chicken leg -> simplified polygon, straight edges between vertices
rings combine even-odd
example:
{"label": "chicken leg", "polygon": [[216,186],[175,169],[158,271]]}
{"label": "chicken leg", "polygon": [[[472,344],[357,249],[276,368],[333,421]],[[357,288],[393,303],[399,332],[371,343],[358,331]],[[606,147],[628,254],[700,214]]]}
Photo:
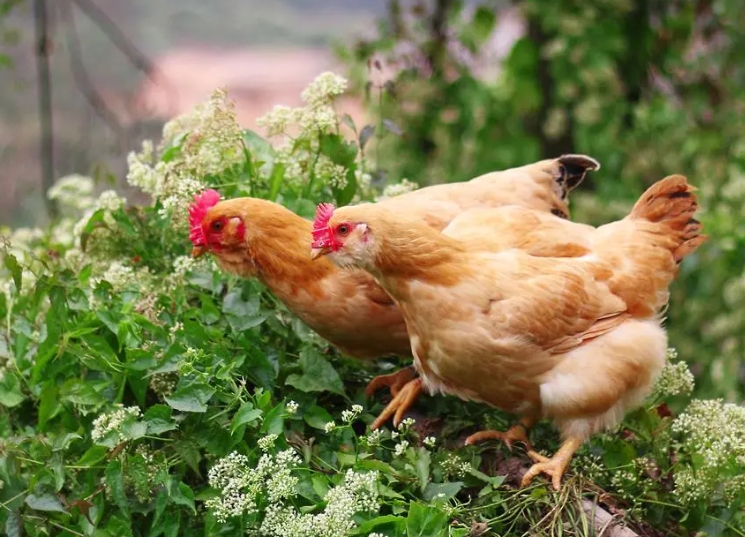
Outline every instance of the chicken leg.
{"label": "chicken leg", "polygon": [[389,387],[391,394],[394,398],[405,385],[416,377],[416,373],[413,367],[409,366],[391,374],[377,376],[369,382],[365,390],[366,397],[370,397],[384,387]]}
{"label": "chicken leg", "polygon": [[574,454],[581,445],[582,440],[574,436],[570,436],[562,445],[552,458],[548,458],[532,450],[527,453],[536,462],[524,475],[521,482],[521,487],[527,486],[538,475],[542,473],[551,477],[553,486],[555,490],[559,491],[561,487],[561,480]]}
{"label": "chicken leg", "polygon": [[492,439],[500,440],[504,442],[508,449],[512,450],[512,442],[523,442],[529,451],[534,451],[528,436],[528,432],[535,424],[537,420],[531,416],[524,416],[514,425],[504,432],[492,430],[479,431],[469,436],[465,441],[466,446]]}
{"label": "chicken leg", "polygon": [[393,424],[397,427],[403,419],[404,414],[411,406],[418,397],[422,390],[422,382],[420,378],[416,378],[405,383],[400,389],[391,401],[371,425],[371,430],[377,429],[393,415]]}

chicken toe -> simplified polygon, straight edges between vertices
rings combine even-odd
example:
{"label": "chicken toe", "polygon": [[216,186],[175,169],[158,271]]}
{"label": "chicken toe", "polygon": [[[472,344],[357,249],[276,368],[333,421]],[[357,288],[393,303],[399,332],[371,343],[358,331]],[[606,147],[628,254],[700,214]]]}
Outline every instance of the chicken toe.
{"label": "chicken toe", "polygon": [[388,387],[392,396],[396,396],[405,385],[416,377],[416,373],[413,367],[409,366],[394,373],[376,376],[368,384],[365,390],[366,397],[370,397],[384,387]]}
{"label": "chicken toe", "polygon": [[371,425],[371,431],[378,428],[389,419],[393,416],[393,424],[397,427],[403,419],[405,413],[417,399],[422,390],[422,383],[421,379],[417,378],[407,382],[398,392],[392,400]]}
{"label": "chicken toe", "polygon": [[508,448],[511,452],[513,442],[520,442],[524,443],[529,451],[534,450],[528,436],[528,431],[534,425],[535,420],[526,417],[521,419],[519,423],[514,425],[504,432],[491,430],[480,431],[469,436],[465,441],[466,446],[492,439],[501,440]]}
{"label": "chicken toe", "polygon": [[581,444],[581,440],[575,437],[569,437],[562,445],[553,457],[548,458],[533,451],[529,451],[528,455],[536,462],[524,475],[521,482],[521,487],[525,487],[531,483],[534,478],[540,474],[545,474],[551,477],[553,488],[558,491],[561,489],[561,480],[568,467],[573,455]]}

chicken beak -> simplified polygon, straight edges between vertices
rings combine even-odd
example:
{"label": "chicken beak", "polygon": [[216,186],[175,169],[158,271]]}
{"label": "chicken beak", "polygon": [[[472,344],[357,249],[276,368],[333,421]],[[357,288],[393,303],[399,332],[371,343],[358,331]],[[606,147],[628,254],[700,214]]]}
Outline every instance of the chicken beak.
{"label": "chicken beak", "polygon": [[327,254],[331,251],[329,247],[323,246],[325,247],[315,247],[311,248],[311,260],[315,260],[320,257]]}
{"label": "chicken beak", "polygon": [[206,253],[207,249],[205,246],[194,246],[191,255],[194,259],[198,258],[201,256]]}

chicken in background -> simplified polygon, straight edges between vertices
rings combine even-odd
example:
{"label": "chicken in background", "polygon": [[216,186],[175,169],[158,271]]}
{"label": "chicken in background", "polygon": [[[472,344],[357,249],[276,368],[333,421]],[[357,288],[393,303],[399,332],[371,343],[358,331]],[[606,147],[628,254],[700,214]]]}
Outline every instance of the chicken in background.
{"label": "chicken in background", "polygon": [[[365,361],[392,355],[411,356],[411,349],[405,323],[395,303],[365,271],[341,271],[326,258],[313,262],[309,257],[312,223],[273,202],[252,198],[240,198],[222,201],[217,191],[209,190],[197,197],[189,210],[194,257],[212,252],[222,270],[246,278],[257,277],[275,296],[312,329],[346,355]],[[584,179],[588,171],[599,169],[599,162],[584,155],[568,155],[504,171],[488,173],[467,182],[432,186],[381,201],[375,204],[424,224],[438,232],[463,210],[480,207],[495,207],[513,204],[569,218],[567,194]],[[396,426],[421,392],[421,381],[411,366],[393,374],[378,376],[365,389],[368,396],[385,386],[390,388],[393,399],[372,425],[373,430],[392,417]]]}
{"label": "chicken in background", "polygon": [[694,252],[706,239],[694,214],[698,208],[694,189],[683,176],[669,176],[648,188],[625,219],[595,228],[520,207],[470,210],[455,218],[441,233],[415,220],[374,205],[339,208],[324,203],[317,208],[312,257],[328,254],[338,266],[367,270],[398,303],[408,326],[416,368],[430,393],[442,392],[491,405],[520,416],[520,423],[506,431],[481,431],[467,438],[466,445],[487,439],[528,441],[526,432],[541,418],[551,418],[561,432],[563,444],[551,459],[530,449],[528,453],[535,463],[521,480],[524,487],[541,473],[549,475],[556,490],[576,449],[594,433],[619,423],[627,411],[643,402],[665,362],[667,335],[662,323],[670,286],[684,257]]}

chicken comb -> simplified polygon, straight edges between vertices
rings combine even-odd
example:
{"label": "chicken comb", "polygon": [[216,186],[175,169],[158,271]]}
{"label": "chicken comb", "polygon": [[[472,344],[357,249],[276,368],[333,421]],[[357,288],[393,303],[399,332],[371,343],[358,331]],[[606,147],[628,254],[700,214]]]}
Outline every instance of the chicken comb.
{"label": "chicken comb", "polygon": [[320,203],[317,208],[313,225],[312,235],[315,242],[319,241],[324,244],[330,240],[330,232],[328,228],[328,224],[334,212],[335,208],[333,204],[327,203]]}
{"label": "chicken comb", "polygon": [[189,215],[190,233],[189,237],[192,243],[196,246],[202,246],[207,242],[202,228],[202,223],[209,209],[216,205],[220,200],[220,194],[216,191],[212,189],[208,189],[202,193],[194,195],[194,202],[190,204],[188,209]]}

